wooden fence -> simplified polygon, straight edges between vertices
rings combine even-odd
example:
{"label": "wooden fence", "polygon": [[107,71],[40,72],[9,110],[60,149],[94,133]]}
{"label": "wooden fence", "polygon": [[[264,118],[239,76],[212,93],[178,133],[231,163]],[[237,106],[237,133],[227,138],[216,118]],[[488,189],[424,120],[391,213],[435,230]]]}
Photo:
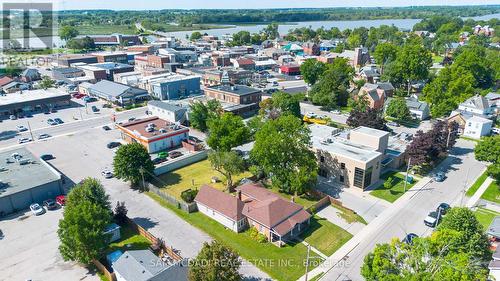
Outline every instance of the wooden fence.
{"label": "wooden fence", "polygon": [[92,262],[101,273],[110,281],[116,281],[116,276],[114,272],[110,272],[107,268],[107,267],[102,264],[99,260],[94,259]]}
{"label": "wooden fence", "polygon": [[152,184],[148,184],[148,190],[156,194],[169,203],[186,212],[191,213],[197,211],[197,207],[196,203],[192,202],[193,203],[187,203],[176,199],[175,197],[163,192],[158,188]]}
{"label": "wooden fence", "polygon": [[347,207],[343,206],[343,203],[339,200],[332,197],[318,190],[311,190],[310,192],[314,195],[322,198],[312,206],[307,209],[310,213],[313,213],[322,208],[328,205],[335,205],[353,212],[353,213],[357,213],[355,211]]}

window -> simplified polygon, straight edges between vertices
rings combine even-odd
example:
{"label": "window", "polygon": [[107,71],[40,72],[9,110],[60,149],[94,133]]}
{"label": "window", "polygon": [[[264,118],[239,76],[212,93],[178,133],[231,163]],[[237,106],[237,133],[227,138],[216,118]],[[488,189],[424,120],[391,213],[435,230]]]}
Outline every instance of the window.
{"label": "window", "polygon": [[320,162],[323,163],[324,163],[325,159],[324,156],[320,156]]}
{"label": "window", "polygon": [[328,175],[327,171],[324,169],[320,168],[318,172],[318,175],[322,177],[325,177],[325,179]]}
{"label": "window", "polygon": [[369,167],[365,172],[364,178],[364,182],[363,187],[364,188],[370,185],[371,183],[372,173],[373,167]]}
{"label": "window", "polygon": [[341,169],[345,169],[345,163],[341,163]]}
{"label": "window", "polygon": [[376,165],[376,169],[380,168],[379,167],[379,162],[377,161]]}
{"label": "window", "polygon": [[356,187],[362,188],[363,186],[364,170],[356,167],[354,173],[354,181],[353,185]]}
{"label": "window", "polygon": [[344,181],[345,180],[343,175],[342,175],[339,177],[339,181],[343,183]]}

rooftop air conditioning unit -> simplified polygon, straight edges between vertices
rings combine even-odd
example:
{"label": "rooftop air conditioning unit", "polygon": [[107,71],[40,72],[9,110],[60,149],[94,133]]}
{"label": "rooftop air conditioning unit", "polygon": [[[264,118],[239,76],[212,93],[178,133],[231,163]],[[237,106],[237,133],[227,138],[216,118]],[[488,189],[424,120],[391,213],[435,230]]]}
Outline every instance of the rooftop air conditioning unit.
{"label": "rooftop air conditioning unit", "polygon": [[153,132],[154,130],[154,128],[152,127],[146,127],[145,131],[148,132]]}
{"label": "rooftop air conditioning unit", "polygon": [[161,133],[166,133],[167,132],[166,129],[163,128],[158,131]]}

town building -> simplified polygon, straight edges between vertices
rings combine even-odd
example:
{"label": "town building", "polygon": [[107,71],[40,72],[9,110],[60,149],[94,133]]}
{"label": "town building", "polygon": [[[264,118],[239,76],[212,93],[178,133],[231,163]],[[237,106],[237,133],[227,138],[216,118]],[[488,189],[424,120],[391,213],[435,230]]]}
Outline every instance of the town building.
{"label": "town building", "polygon": [[347,132],[343,131],[323,125],[314,124],[310,126],[312,138],[312,149],[316,153],[318,160],[320,169],[318,174],[322,177],[338,184],[350,187],[355,187],[364,190],[374,184],[379,180],[380,172],[382,168],[381,162],[384,158],[384,154],[389,142],[389,133],[387,132],[366,127],[359,127]]}
{"label": "town building", "polygon": [[231,64],[232,63],[234,67],[238,69],[253,70],[255,69],[255,63],[252,59],[244,58],[239,58],[237,59],[230,59]]}
{"label": "town building", "polygon": [[[406,97],[408,98],[404,98],[406,105],[410,111],[411,117],[420,120],[425,120],[429,118],[430,118],[430,108],[428,104],[428,103],[420,101],[417,98],[413,97]],[[391,97],[387,97],[385,103],[385,110],[387,107],[393,98]]]}
{"label": "town building", "polygon": [[73,67],[62,67],[58,68],[53,68],[52,71],[52,78],[56,80],[66,80],[70,78],[83,77],[85,76],[85,72],[83,70]]}
{"label": "town building", "polygon": [[124,64],[128,64],[129,59],[128,58],[127,53],[123,52],[114,52],[108,51],[110,52],[100,52],[92,53],[97,59],[98,64],[99,63],[108,63],[108,62]]}
{"label": "town building", "polygon": [[203,85],[208,87],[213,86],[221,85],[223,76],[227,75],[228,79],[231,84],[246,84],[251,81],[253,76],[253,72],[248,70],[240,69],[222,68],[220,69],[214,69],[206,70],[202,71],[202,81]]}
{"label": "town building", "polygon": [[117,127],[121,132],[122,139],[129,143],[140,143],[147,149],[149,153],[153,153],[177,147],[182,145],[182,141],[189,139],[189,128],[183,126],[179,124],[170,122],[157,117],[150,117],[117,125]]}
{"label": "town building", "polygon": [[161,259],[150,250],[146,249],[147,250],[132,250],[126,251],[114,262],[112,264],[113,271],[116,277],[116,281],[156,281],[163,280],[188,281],[188,262],[185,260],[167,262]]}
{"label": "town building", "polygon": [[45,161],[36,157],[30,152],[24,148],[18,148],[0,152],[0,157],[3,161],[0,167],[0,216],[19,211],[27,208],[33,203],[40,203],[48,199],[52,199],[59,195],[64,194],[64,190],[62,184],[62,175]]}
{"label": "town building", "polygon": [[148,110],[151,115],[156,116],[169,122],[173,123],[177,123],[184,124],[187,120],[187,108],[161,101],[153,100],[148,102]]}
{"label": "town building", "polygon": [[57,57],[57,62],[58,66],[67,67],[69,67],[76,63],[81,63],[90,64],[97,63],[97,57],[93,55],[83,54],[69,54],[65,55],[61,55]]}
{"label": "town building", "polygon": [[302,47],[305,55],[314,56],[316,56],[320,54],[320,46],[317,44],[313,42],[305,42]]}
{"label": "town building", "polygon": [[476,139],[480,139],[482,136],[486,136],[490,134],[493,126],[493,121],[487,118],[483,115],[474,114],[469,112],[463,111],[453,111],[450,115],[447,120],[449,122],[457,122],[459,126],[459,132],[464,136]]}
{"label": "town building", "polygon": [[96,83],[97,84],[83,83],[79,85],[79,92],[85,94],[99,98],[119,105],[124,106],[147,100],[151,97],[146,90],[106,80],[101,81]]}
{"label": "town building", "polygon": [[257,89],[242,85],[234,85],[224,84],[224,85],[209,87],[205,88],[205,94],[207,97],[216,99],[222,102],[230,103],[235,106],[223,108],[225,111],[230,112],[245,117],[249,117],[255,114],[259,109],[259,104],[262,98],[262,92]]}
{"label": "town building", "polygon": [[288,64],[280,66],[280,73],[287,75],[293,76],[294,75],[300,75],[300,67],[299,65],[291,64]]}
{"label": "town building", "polygon": [[27,68],[19,75],[22,82],[28,83],[31,82],[36,81],[41,79],[41,75],[37,69],[33,68]]}
{"label": "town building", "polygon": [[174,100],[187,97],[194,95],[199,95],[201,92],[200,85],[200,78],[201,77],[197,76],[172,75],[167,77],[152,81],[151,82],[152,95],[156,98],[162,100]]}
{"label": "town building", "polygon": [[484,96],[479,95],[475,95],[475,96],[468,99],[459,105],[458,108],[459,111],[468,112],[473,113],[471,114],[485,115],[487,116],[492,114],[494,111],[494,106],[490,105],[490,103],[486,97]]}
{"label": "town building", "polygon": [[85,35],[77,36],[77,38],[81,39],[86,37],[90,37],[94,42],[96,46],[129,46],[142,44],[141,40],[140,40],[139,36],[135,35],[112,34],[110,35]]}
{"label": "town building", "polygon": [[15,115],[40,112],[46,112],[52,109],[71,105],[70,104],[71,98],[70,94],[60,89],[51,88],[46,90],[29,90],[20,92],[16,92],[4,95],[0,95],[0,117],[7,117],[10,115]]}
{"label": "town building", "polygon": [[135,66],[136,70],[140,71],[144,69],[153,67],[154,68],[164,68],[165,64],[169,63],[171,59],[167,56],[157,55],[153,55],[147,54],[149,55],[136,55],[135,58]]}
{"label": "town building", "polygon": [[108,62],[103,63],[87,64],[80,63],[74,64],[74,67],[78,68],[85,72],[85,76],[92,78],[95,81],[99,81],[105,79],[110,81],[114,81],[114,74],[128,72],[133,72],[135,68],[131,65],[127,64]]}
{"label": "town building", "polygon": [[356,99],[360,98],[364,98],[368,102],[368,106],[373,109],[379,109],[383,108],[385,100],[388,96],[392,96],[392,92],[387,91],[382,87],[376,84],[367,83],[361,87],[358,93],[355,97]]}

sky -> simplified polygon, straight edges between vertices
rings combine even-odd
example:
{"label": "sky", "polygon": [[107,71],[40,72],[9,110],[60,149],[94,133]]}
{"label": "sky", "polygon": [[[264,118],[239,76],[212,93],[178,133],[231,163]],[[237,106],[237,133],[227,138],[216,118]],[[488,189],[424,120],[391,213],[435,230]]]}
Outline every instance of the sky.
{"label": "sky", "polygon": [[[133,10],[181,9],[247,9],[270,8],[311,8],[334,7],[354,7],[407,6],[442,5],[475,5],[500,4],[500,0],[384,0],[355,0],[253,0],[146,0],[142,1],[132,0],[52,0],[57,3],[57,10],[94,9]],[[24,0],[0,0],[0,2],[21,2]],[[30,2],[38,2],[36,1],[27,1]],[[46,2],[51,0],[42,1]]]}

